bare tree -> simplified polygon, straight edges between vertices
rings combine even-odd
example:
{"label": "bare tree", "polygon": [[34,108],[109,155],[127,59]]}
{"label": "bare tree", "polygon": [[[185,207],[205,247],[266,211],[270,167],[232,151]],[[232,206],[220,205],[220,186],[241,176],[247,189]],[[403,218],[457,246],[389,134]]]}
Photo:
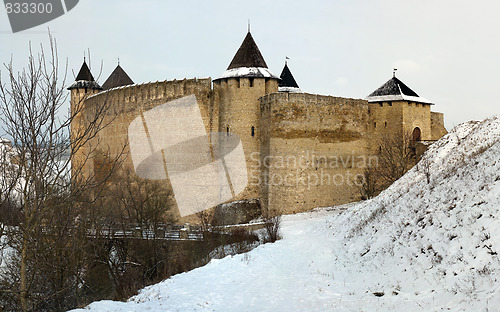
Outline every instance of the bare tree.
{"label": "bare tree", "polygon": [[431,159],[430,161],[429,157],[423,157],[417,164],[417,168],[420,172],[421,169],[426,178],[427,184],[430,184],[431,182]]}
{"label": "bare tree", "polygon": [[207,235],[211,227],[211,223],[213,218],[214,213],[214,209],[209,209],[211,210],[204,210],[197,213],[196,212],[196,216],[200,224],[205,235]]}
{"label": "bare tree", "polygon": [[378,161],[376,166],[365,168],[362,181],[360,181],[359,191],[362,199],[368,199],[377,195],[401,177],[416,164],[415,142],[411,133],[405,132],[400,135],[383,135],[378,142],[378,149],[376,153]]}
{"label": "bare tree", "polygon": [[[45,302],[63,294],[70,288],[78,284],[78,271],[71,272],[71,276],[59,276],[60,286],[52,289],[42,289],[38,283],[44,279],[44,266],[54,260],[46,250],[61,252],[56,256],[63,261],[67,261],[71,251],[78,250],[78,242],[71,241],[86,235],[75,228],[84,223],[82,212],[85,206],[80,200],[84,198],[96,198],[87,194],[104,183],[107,177],[96,180],[92,174],[84,174],[83,168],[92,158],[93,151],[88,149],[89,144],[106,125],[103,118],[108,108],[107,100],[93,108],[93,111],[83,115],[84,105],[78,105],[65,116],[64,115],[68,94],[65,89],[67,66],[61,72],[56,42],[49,33],[49,48],[47,53],[41,45],[39,54],[34,54],[30,44],[28,66],[18,73],[13,67],[13,62],[4,65],[6,80],[0,74],[0,118],[5,135],[11,138],[13,143],[10,157],[12,161],[8,171],[2,170],[0,179],[2,183],[1,198],[3,203],[7,202],[14,203],[21,216],[18,225],[10,228],[7,234],[17,255],[18,278],[13,279],[12,292],[16,297],[21,311],[35,310],[42,311]],[[71,131],[71,126],[78,116],[86,116],[78,131]],[[71,162],[78,153],[85,155],[70,171]],[[118,166],[121,155],[109,160],[113,168]]]}
{"label": "bare tree", "polygon": [[[135,272],[136,276],[141,282],[136,281],[135,283],[144,286],[146,282],[157,281],[165,277],[163,268],[168,266],[162,256],[161,246],[165,241],[165,231],[168,224],[175,221],[172,209],[172,193],[161,181],[147,180],[140,178],[133,173],[125,170],[112,176],[114,182],[103,194],[104,205],[98,205],[106,211],[102,215],[110,216],[100,224],[106,226],[107,239],[111,242],[115,256],[111,257],[107,255],[106,263],[108,264],[108,272],[119,298],[125,298],[136,290],[130,283],[130,272]],[[142,251],[140,255],[134,244],[124,244],[122,239],[140,239],[142,246],[149,246],[147,252]],[[116,231],[123,233],[121,242],[115,239]]]}
{"label": "bare tree", "polygon": [[395,135],[385,135],[381,137],[378,154],[378,175],[382,182],[386,187],[388,186],[401,177],[415,164],[415,148],[412,135],[407,132],[403,132],[401,136]]}
{"label": "bare tree", "polygon": [[378,173],[378,167],[367,166],[369,167],[364,168],[362,175],[357,183],[358,187],[361,197],[364,201],[366,199],[370,199],[376,196],[381,190],[381,182]]}

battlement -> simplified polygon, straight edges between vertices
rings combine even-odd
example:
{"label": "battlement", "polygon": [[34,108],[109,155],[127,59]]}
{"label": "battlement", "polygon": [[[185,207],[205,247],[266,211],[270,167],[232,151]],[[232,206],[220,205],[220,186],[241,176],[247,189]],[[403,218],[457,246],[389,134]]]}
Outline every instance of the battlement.
{"label": "battlement", "polygon": [[260,98],[261,104],[264,108],[268,105],[274,102],[301,102],[309,104],[324,105],[335,105],[342,106],[347,105],[356,106],[360,105],[368,107],[368,101],[363,99],[359,99],[339,97],[328,95],[324,95],[308,93],[303,93],[275,92],[264,96]]}
{"label": "battlement", "polygon": [[149,104],[170,100],[175,98],[192,94],[211,93],[211,78],[191,78],[193,79],[171,80],[159,81],[123,86],[114,88],[100,92],[87,98],[86,105],[91,107],[93,103],[97,103],[103,101],[108,101],[110,106],[115,109],[122,108],[118,111],[115,110],[115,113],[124,112],[131,110],[136,110],[138,106],[131,106],[130,103],[140,104],[140,107],[146,108]]}

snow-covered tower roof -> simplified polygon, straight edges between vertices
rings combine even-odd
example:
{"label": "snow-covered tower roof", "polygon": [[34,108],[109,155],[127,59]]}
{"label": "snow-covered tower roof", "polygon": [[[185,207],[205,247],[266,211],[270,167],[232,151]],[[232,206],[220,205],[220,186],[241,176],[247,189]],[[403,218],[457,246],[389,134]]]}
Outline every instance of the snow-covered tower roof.
{"label": "snow-covered tower roof", "polygon": [[135,84],[132,80],[119,64],[117,66],[102,86],[103,89],[106,90],[117,87]]}
{"label": "snow-covered tower roof", "polygon": [[249,30],[246,36],[227,69],[219,79],[228,78],[248,77],[257,78],[274,78],[278,79],[278,77],[269,70],[263,57]]}
{"label": "snow-covered tower roof", "polygon": [[84,59],[84,61],[80,70],[76,78],[75,77],[75,82],[67,89],[69,90],[81,88],[93,89],[102,90],[101,86],[95,82],[94,78],[91,73],[89,68]]}
{"label": "snow-covered tower roof", "polygon": [[421,103],[428,104],[433,104],[432,102],[426,99],[421,97],[401,81],[394,76],[384,84],[369,95],[366,99],[369,102],[381,102],[404,101],[408,101]]}
{"label": "snow-covered tower roof", "polygon": [[281,73],[280,78],[281,79],[278,83],[278,88],[279,92],[289,92],[300,93],[302,92],[299,87],[292,74],[288,66],[287,67],[287,63],[285,60],[285,65]]}

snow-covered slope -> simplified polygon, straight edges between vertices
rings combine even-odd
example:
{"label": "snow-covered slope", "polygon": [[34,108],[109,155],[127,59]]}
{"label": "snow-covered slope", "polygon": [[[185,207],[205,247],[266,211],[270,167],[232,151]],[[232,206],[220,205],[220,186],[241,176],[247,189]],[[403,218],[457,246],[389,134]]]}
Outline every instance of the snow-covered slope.
{"label": "snow-covered slope", "polygon": [[[365,311],[496,311],[500,305],[500,229],[500,118],[493,118],[480,122],[469,122],[461,125],[430,147],[421,163],[375,199],[342,207],[320,209],[307,213],[285,217],[283,228],[284,238],[276,243],[263,245],[246,254],[215,260],[206,266],[187,273],[177,275],[159,284],[146,288],[126,303],[106,301],[97,302],[80,311]],[[430,173],[428,182],[426,168]]]}

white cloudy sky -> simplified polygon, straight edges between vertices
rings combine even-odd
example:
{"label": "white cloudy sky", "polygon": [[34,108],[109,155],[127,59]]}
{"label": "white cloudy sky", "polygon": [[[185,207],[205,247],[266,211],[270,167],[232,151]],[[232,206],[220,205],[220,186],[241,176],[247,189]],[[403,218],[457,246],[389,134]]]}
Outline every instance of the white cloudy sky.
{"label": "white cloudy sky", "polygon": [[500,2],[489,0],[473,1],[451,0],[338,0],[332,1],[256,0],[250,1],[228,0],[203,1],[137,0],[81,0],[75,8],[56,20],[20,33],[12,34],[5,10],[0,8],[0,63],[6,63],[13,56],[15,64],[21,66],[26,62],[28,43],[47,43],[46,29],[50,28],[58,42],[59,54],[69,60],[70,81],[80,68],[85,51],[91,50],[93,75],[98,76],[101,60],[103,64],[99,82],[103,83],[115,67],[119,57],[121,65],[136,83],[188,77],[219,77],[227,67],[246,34],[247,20],[251,20],[252,33],[271,70],[279,75],[286,55],[290,58],[289,65],[300,87],[307,92],[362,99],[390,78],[394,67],[398,69],[397,76],[420,95],[435,102],[434,110],[444,112],[447,128],[469,119],[480,119],[499,113],[500,61]]}

